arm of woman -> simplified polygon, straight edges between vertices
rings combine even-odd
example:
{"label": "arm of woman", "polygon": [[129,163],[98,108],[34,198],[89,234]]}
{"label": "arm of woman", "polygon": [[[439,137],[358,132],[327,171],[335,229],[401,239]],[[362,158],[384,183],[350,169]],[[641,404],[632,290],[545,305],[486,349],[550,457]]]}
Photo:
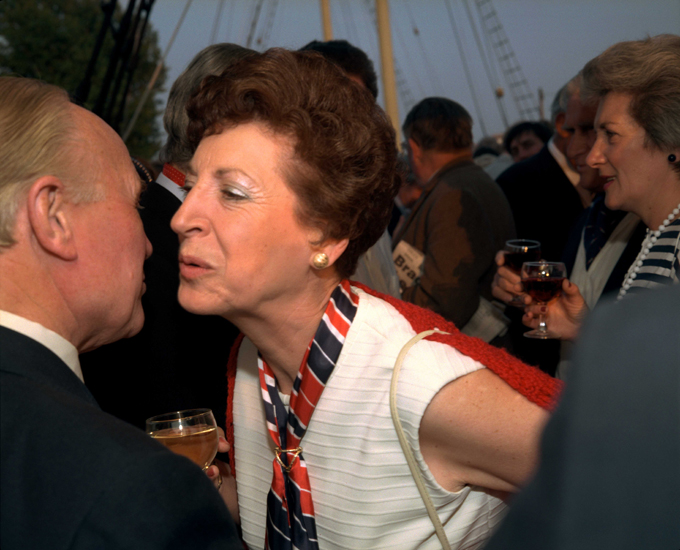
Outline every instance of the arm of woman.
{"label": "arm of woman", "polygon": [[434,477],[441,486],[454,493],[467,485],[479,486],[493,491],[514,492],[527,481],[537,465],[540,435],[548,418],[548,413],[515,391],[496,375],[487,369],[481,369],[449,383],[437,393],[427,408],[420,425],[419,438],[422,455]]}
{"label": "arm of woman", "polygon": [[538,327],[539,321],[538,317],[541,309],[545,307],[546,322],[550,331],[558,335],[563,340],[575,340],[589,309],[577,285],[565,280],[563,284],[562,295],[545,306],[531,303],[530,299],[525,300],[530,303],[525,307],[525,314],[522,320],[525,325],[534,329]]}

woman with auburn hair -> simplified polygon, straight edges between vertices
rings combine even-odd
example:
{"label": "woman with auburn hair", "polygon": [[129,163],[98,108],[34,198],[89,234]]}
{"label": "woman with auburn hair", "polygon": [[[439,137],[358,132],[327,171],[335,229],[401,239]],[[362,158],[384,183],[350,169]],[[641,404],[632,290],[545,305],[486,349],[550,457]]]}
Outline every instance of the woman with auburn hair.
{"label": "woman with auburn hair", "polygon": [[[618,299],[661,286],[680,283],[680,35],[661,35],[641,40],[617,43],[586,64],[583,70],[583,93],[586,98],[600,100],[595,122],[596,140],[587,158],[589,166],[598,169],[601,177],[605,178],[605,205],[611,209],[632,212],[641,218],[648,229],[639,254],[630,268],[619,292]],[[547,307],[547,325],[564,339],[575,339],[588,308],[576,285],[565,281],[562,296]],[[524,324],[537,327],[538,306],[527,307]]]}
{"label": "woman with auburn hair", "polygon": [[[463,336],[441,317],[349,282],[358,259],[384,232],[399,185],[394,130],[369,93],[316,53],[275,49],[242,60],[219,77],[208,77],[188,105],[190,138],[197,147],[185,181],[189,194],[171,224],[180,237],[180,304],[193,313],[223,315],[245,334],[233,350],[228,370],[229,398],[227,421],[231,468],[221,465],[222,494],[241,524],[248,548],[409,548],[479,548],[502,515],[503,503],[494,495],[515,490],[534,470],[540,432],[558,388],[552,380],[480,341]],[[391,402],[401,422],[405,452],[390,412],[390,386],[396,362],[401,366]],[[430,518],[404,452],[413,453],[412,469],[432,503]],[[436,327],[440,332],[415,343],[414,336]],[[396,361],[408,342],[412,349]]]}

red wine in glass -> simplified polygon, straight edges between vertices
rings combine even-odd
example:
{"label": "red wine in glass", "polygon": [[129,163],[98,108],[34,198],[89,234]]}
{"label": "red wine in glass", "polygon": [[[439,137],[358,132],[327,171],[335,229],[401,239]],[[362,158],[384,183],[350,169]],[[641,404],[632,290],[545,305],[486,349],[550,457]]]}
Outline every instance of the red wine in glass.
{"label": "red wine in glass", "polygon": [[[566,269],[563,263],[557,262],[537,261],[539,262],[525,262],[522,266],[521,273],[522,283],[527,293],[537,302],[542,305],[547,303],[559,297],[562,290],[562,285],[566,277]],[[549,331],[546,324],[545,315],[542,313],[539,314],[539,325],[537,329],[524,333],[524,336],[529,338],[544,339],[559,338],[559,336]]]}
{"label": "red wine in glass", "polygon": [[552,277],[550,278],[532,278],[524,279],[522,283],[526,292],[531,296],[533,300],[543,303],[547,303],[561,295],[563,280],[564,282],[564,277]]}
{"label": "red wine in glass", "polygon": [[[518,274],[520,273],[523,262],[531,262],[540,260],[541,252],[541,247],[540,242],[534,240],[518,239],[515,239],[506,241],[504,251],[505,249],[504,261],[505,265]],[[520,307],[524,307],[523,295],[516,295],[509,303],[509,305]]]}

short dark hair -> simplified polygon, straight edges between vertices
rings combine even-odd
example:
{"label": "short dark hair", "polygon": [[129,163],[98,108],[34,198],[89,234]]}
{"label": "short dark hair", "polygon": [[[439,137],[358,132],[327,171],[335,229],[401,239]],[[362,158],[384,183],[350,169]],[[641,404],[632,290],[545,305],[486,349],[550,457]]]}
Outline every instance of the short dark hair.
{"label": "short dark hair", "polygon": [[510,146],[513,140],[522,134],[530,132],[540,139],[544,144],[548,142],[552,136],[553,131],[546,123],[542,122],[522,121],[510,127],[506,133],[503,140],[503,145],[506,151],[510,154]]}
{"label": "short dark hair", "polygon": [[344,40],[332,40],[324,42],[314,40],[302,47],[299,51],[316,51],[322,54],[326,58],[335,63],[344,70],[347,74],[359,77],[376,100],[378,95],[377,75],[375,71],[373,63],[364,51]]}
{"label": "short dark hair", "polygon": [[459,104],[449,99],[440,97],[429,97],[421,101],[410,110],[406,117],[402,127],[404,136],[414,140],[422,149],[446,152],[468,148],[472,146],[472,118],[466,109]]}
{"label": "short dark hair", "polygon": [[349,240],[347,248],[335,264],[338,274],[345,279],[353,274],[359,257],[373,245],[384,232],[392,212],[393,200],[402,181],[397,171],[397,154],[395,133],[385,113],[368,94],[357,86],[346,86],[346,76],[336,65],[314,52],[291,52],[277,47],[262,53],[248,57],[231,66],[223,75],[207,77],[186,107],[189,116],[188,137],[196,147],[202,138],[242,124],[253,122],[263,124],[277,134],[291,138],[294,148],[293,161],[285,168],[284,179],[298,199],[297,217],[301,224],[322,230],[322,239]]}

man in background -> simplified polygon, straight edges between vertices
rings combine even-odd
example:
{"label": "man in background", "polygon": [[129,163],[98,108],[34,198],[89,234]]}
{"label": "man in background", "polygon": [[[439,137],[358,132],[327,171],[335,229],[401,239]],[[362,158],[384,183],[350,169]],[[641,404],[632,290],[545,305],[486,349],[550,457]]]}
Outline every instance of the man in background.
{"label": "man in background", "polygon": [[546,124],[539,122],[524,121],[513,125],[506,133],[503,140],[503,144],[505,149],[515,163],[529,158],[537,154],[548,141],[551,137],[552,131]]}
{"label": "man in background", "polygon": [[160,156],[164,164],[163,171],[142,195],[140,214],[155,253],[144,263],[147,291],[142,299],[146,319],[143,329],[137,336],[102,347],[81,357],[85,381],[102,408],[111,414],[143,429],[147,418],[172,411],[197,408],[211,408],[218,424],[225,431],[227,394],[226,366],[232,344],[239,331],[231,324],[221,317],[193,315],[179,305],[177,294],[179,285],[178,236],[170,229],[170,221],[186,196],[183,187],[186,167],[194,153],[186,134],[188,119],[185,104],[206,76],[221,73],[233,63],[255,52],[233,44],[222,43],[209,46],[197,54],[171,88],[164,116],[164,124],[168,137]]}
{"label": "man in background", "polygon": [[[302,47],[299,51],[316,51],[340,67],[350,79],[369,91],[376,101],[378,95],[377,78],[373,63],[364,51],[354,46],[345,40],[332,40],[327,42],[313,41]],[[378,291],[396,298],[400,298],[399,281],[391,256],[391,240],[387,228],[380,239],[363,255],[359,259],[356,270],[352,278]]]}
{"label": "man in background", "polygon": [[518,238],[536,240],[541,243],[542,257],[550,261],[557,261],[561,257],[571,228],[583,211],[590,203],[592,196],[590,192],[579,187],[579,174],[569,163],[566,157],[567,135],[562,128],[568,103],[572,95],[572,87],[569,83],[558,92],[551,106],[551,120],[555,128],[555,132],[544,147],[535,155],[508,168],[496,180],[506,196],[512,210],[516,226]]}
{"label": "man in background", "polygon": [[499,187],[472,159],[472,118],[463,107],[450,99],[433,97],[424,99],[409,112],[403,125],[412,170],[423,191],[405,223],[395,234],[393,256],[403,284],[402,299],[430,309],[452,321],[465,332],[480,337],[488,342],[502,334],[506,327],[505,321],[491,302],[491,283],[495,271],[494,256],[507,240],[514,237],[514,224],[508,203]]}
{"label": "man in background", "polygon": [[234,525],[221,498],[202,471],[187,459],[173,454],[142,432],[101,411],[83,381],[77,354],[137,333],[145,320],[141,300],[145,289],[143,264],[152,252],[136,208],[142,187],[123,142],[103,121],[87,111],[70,103],[64,90],[34,80],[4,76],[0,80],[0,216],[0,422],[0,544],[4,550],[35,548],[109,549],[240,548]]}

